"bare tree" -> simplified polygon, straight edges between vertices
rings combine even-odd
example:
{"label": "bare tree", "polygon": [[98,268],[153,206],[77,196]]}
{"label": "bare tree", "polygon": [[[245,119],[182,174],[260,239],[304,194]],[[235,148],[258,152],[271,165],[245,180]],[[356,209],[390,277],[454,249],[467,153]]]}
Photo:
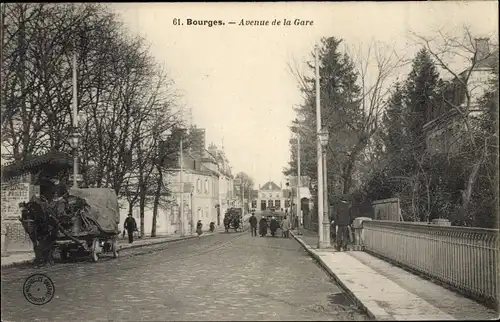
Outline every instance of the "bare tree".
{"label": "bare tree", "polygon": [[[462,192],[461,214],[463,218],[469,209],[474,187],[477,181],[479,170],[488,159],[489,147],[495,140],[495,134],[490,131],[482,131],[478,125],[487,113],[482,108],[479,101],[484,94],[488,79],[477,79],[475,72],[481,68],[491,68],[491,62],[498,60],[498,48],[498,44],[489,44],[490,50],[485,53],[485,48],[481,48],[481,42],[475,37],[468,27],[463,27],[458,37],[438,30],[436,37],[432,38],[412,33],[415,42],[425,47],[442,70],[450,75],[452,79],[448,84],[452,91],[452,96],[442,95],[444,112],[449,111],[454,112],[461,125],[460,130],[456,135],[456,140],[466,142],[461,149],[470,161],[465,188]],[[456,60],[460,60],[460,64],[456,64]]]}

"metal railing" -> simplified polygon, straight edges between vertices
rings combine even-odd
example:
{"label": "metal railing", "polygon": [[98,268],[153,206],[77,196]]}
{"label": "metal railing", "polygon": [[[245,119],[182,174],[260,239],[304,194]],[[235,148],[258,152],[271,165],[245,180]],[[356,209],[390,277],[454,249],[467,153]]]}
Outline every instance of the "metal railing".
{"label": "metal railing", "polygon": [[448,285],[478,300],[491,302],[498,305],[499,294],[498,281],[498,262],[499,256],[498,229],[440,226],[398,222],[372,220],[374,221],[363,221],[363,249]]}

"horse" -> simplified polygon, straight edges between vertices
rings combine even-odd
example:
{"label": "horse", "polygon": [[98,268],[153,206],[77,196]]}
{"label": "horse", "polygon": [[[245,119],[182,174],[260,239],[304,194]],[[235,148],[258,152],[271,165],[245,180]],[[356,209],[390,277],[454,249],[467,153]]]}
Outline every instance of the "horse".
{"label": "horse", "polygon": [[34,197],[27,203],[22,203],[22,215],[19,219],[22,225],[29,237],[33,245],[33,249],[35,254],[35,258],[34,265],[37,266],[41,264],[53,264],[53,256],[59,228],[56,219],[48,214],[48,206],[47,202],[40,198]]}

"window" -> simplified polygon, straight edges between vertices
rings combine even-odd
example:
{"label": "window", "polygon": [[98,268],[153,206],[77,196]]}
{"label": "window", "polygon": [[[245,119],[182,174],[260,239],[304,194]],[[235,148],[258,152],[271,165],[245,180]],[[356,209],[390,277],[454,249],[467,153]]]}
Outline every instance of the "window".
{"label": "window", "polygon": [[290,200],[285,200],[285,208],[289,208],[290,206]]}
{"label": "window", "polygon": [[205,185],[204,190],[207,195],[209,191],[209,184],[208,180],[205,180]]}
{"label": "window", "polygon": [[275,203],[275,207],[278,209],[282,208],[281,207],[281,200],[276,200]]}
{"label": "window", "polygon": [[257,200],[252,200],[252,208],[257,208]]}
{"label": "window", "polygon": [[198,179],[197,180],[196,188],[198,193],[202,192],[201,191],[201,181],[202,180]]}

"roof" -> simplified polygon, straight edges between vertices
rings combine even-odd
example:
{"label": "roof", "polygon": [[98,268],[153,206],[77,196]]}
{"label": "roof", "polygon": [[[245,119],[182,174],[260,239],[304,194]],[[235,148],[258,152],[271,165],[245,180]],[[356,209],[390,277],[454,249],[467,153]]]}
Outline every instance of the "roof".
{"label": "roof", "polygon": [[281,188],[273,182],[271,181],[270,181],[266,183],[259,189],[262,190],[276,190],[281,191]]}
{"label": "roof", "polygon": [[30,156],[25,159],[21,161],[14,161],[9,163],[2,167],[2,178],[7,179],[24,174],[30,173],[34,173],[47,168],[52,168],[56,170],[63,169],[67,169],[72,168],[73,164],[73,159],[69,154],[62,152],[55,151],[40,155]]}

